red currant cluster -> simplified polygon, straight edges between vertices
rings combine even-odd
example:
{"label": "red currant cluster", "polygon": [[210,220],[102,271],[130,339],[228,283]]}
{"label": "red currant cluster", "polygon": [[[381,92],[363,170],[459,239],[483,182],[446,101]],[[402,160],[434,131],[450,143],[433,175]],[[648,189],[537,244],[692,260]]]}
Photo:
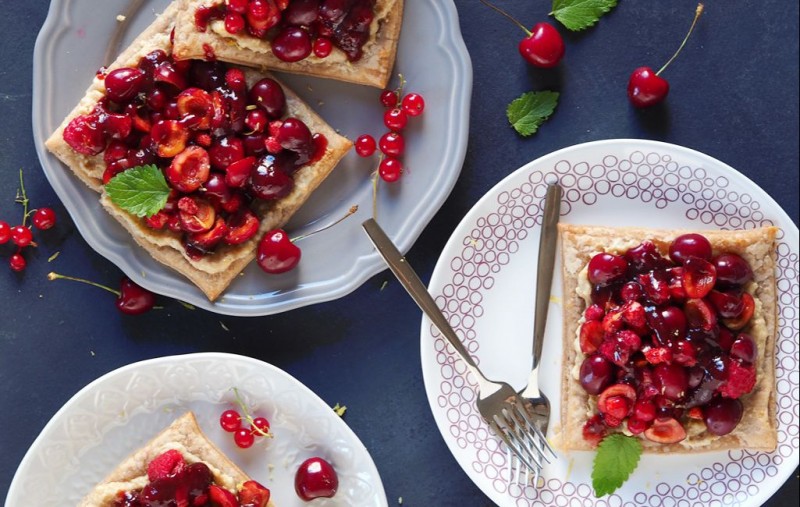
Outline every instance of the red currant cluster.
{"label": "red currant cluster", "polygon": [[[230,409],[224,411],[220,417],[220,426],[226,431],[233,434],[234,443],[240,448],[245,449],[251,447],[255,442],[256,437],[266,436],[273,437],[269,431],[270,425],[267,419],[263,417],[252,418],[246,412],[244,417],[236,410]],[[249,421],[249,427],[244,425],[244,421]]]}
{"label": "red currant cluster", "polygon": [[395,182],[400,178],[403,168],[399,157],[405,152],[405,141],[400,132],[404,129],[408,121],[408,117],[415,117],[421,115],[425,107],[425,103],[422,95],[417,93],[409,93],[404,96],[402,90],[405,83],[401,75],[401,84],[396,90],[384,90],[380,96],[380,101],[386,109],[384,116],[384,125],[390,130],[379,139],[378,144],[371,135],[365,134],[358,137],[355,143],[355,152],[362,157],[371,157],[379,146],[382,155],[377,172],[385,182]]}
{"label": "red currant cluster", "polygon": [[20,173],[20,189],[15,201],[24,206],[22,223],[12,227],[6,221],[0,220],[0,244],[5,244],[11,241],[16,247],[16,252],[12,254],[9,260],[10,267],[13,271],[20,272],[26,268],[27,263],[22,253],[24,248],[37,245],[33,240],[32,228],[26,224],[29,215],[34,226],[40,230],[46,230],[52,228],[56,222],[56,213],[50,208],[39,208],[28,212],[28,199],[26,195],[21,170]]}

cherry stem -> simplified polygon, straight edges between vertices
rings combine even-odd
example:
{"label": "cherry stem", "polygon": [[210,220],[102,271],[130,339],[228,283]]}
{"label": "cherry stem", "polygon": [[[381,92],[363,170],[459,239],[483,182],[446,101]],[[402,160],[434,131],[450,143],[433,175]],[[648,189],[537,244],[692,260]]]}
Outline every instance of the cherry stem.
{"label": "cherry stem", "polygon": [[516,19],[505,11],[494,5],[485,0],[479,0],[484,4],[494,10],[498,12],[510,20],[520,28],[530,37],[533,34],[529,30]]}
{"label": "cherry stem", "polygon": [[53,281],[59,279],[74,281],[83,283],[103,289],[116,295],[117,297],[121,297],[121,292],[104,285],[84,279],[60,274],[54,272],[50,272],[47,276],[48,280]]}
{"label": "cherry stem", "polygon": [[354,204],[348,211],[345,215],[334,222],[324,227],[311,232],[307,234],[296,237],[291,239],[292,243],[309,237],[313,235],[326,230],[338,224],[346,219],[350,216],[354,214],[358,210],[358,206]]}
{"label": "cherry stem", "polygon": [[239,407],[243,414],[246,421],[250,424],[252,429],[259,434],[266,437],[273,438],[274,435],[272,433],[266,432],[259,428],[254,425],[254,418],[250,414],[248,409],[246,405],[241,397],[237,388],[233,386],[232,390],[234,393],[236,403]]}
{"label": "cherry stem", "polygon": [[655,74],[657,76],[668,67],[681,51],[685,45],[693,31],[695,27],[697,22],[701,15],[704,9],[704,5],[701,3],[699,3],[696,9],[695,15],[692,23],[689,30],[676,52],[672,56]]}

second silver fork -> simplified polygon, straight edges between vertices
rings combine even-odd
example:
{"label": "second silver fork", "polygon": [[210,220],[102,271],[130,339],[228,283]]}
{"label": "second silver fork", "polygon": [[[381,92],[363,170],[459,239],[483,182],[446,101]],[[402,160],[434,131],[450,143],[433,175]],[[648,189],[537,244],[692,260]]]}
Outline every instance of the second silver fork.
{"label": "second silver fork", "polygon": [[487,422],[494,433],[498,435],[510,451],[537,479],[545,461],[549,461],[545,453],[548,445],[544,436],[534,424],[524,407],[523,400],[508,383],[491,381],[484,376],[417,275],[378,224],[372,219],[368,219],[363,226],[377,250],[405,289],[425,314],[439,330],[463,360],[478,383],[478,400],[476,404],[480,414]]}

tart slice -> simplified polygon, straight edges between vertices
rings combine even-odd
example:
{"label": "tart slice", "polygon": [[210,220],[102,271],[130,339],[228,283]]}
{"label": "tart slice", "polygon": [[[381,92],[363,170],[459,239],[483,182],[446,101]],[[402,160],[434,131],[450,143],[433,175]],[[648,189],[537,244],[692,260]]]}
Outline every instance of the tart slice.
{"label": "tart slice", "polygon": [[203,58],[333,79],[385,88],[391,75],[395,59],[403,15],[403,0],[192,0],[178,17],[174,36],[175,54],[181,59]]}
{"label": "tart slice", "polygon": [[[189,278],[213,302],[255,256],[257,242],[266,231],[283,226],[335,167],[353,143],[341,136],[294,93],[270,75],[253,69],[197,60],[177,60],[172,54],[171,35],[177,15],[187,9],[187,0],[176,0],[106,69],[96,76],[84,97],[47,141],[46,146],[92,189],[100,193],[100,203],[152,257]],[[146,195],[161,197],[155,205]]]}
{"label": "tart slice", "polygon": [[124,460],[79,503],[79,507],[139,507],[161,505],[200,505],[232,507],[275,507],[270,498],[270,490],[250,478],[229,459],[202,433],[192,412],[188,412]]}
{"label": "tart slice", "polygon": [[608,433],[623,433],[640,437],[645,452],[693,452],[740,448],[771,451],[777,445],[774,356],[777,316],[774,227],[740,231],[690,231],[560,225],[563,261],[564,314],[563,369],[559,445],[568,450],[590,450]]}

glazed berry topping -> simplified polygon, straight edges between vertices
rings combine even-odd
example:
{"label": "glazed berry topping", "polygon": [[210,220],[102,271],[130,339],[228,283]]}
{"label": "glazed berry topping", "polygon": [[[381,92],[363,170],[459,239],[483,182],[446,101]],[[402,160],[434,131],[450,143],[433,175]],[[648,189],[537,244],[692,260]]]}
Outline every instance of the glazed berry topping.
{"label": "glazed berry topping", "polygon": [[254,37],[269,40],[274,55],[283,61],[294,62],[307,58],[313,53],[316,58],[327,58],[335,47],[342,51],[350,62],[359,61],[363,54],[363,47],[370,35],[370,27],[374,19],[376,0],[295,0],[291,2],[271,0],[228,0],[223,4],[214,7],[202,6],[195,11],[195,24],[198,31],[205,32],[213,20],[224,20],[225,31],[233,35],[246,33]]}
{"label": "glazed berry topping", "polygon": [[[243,70],[220,63],[195,60],[175,61],[163,51],[157,50],[142,57],[137,65],[113,70],[103,77],[107,94],[92,111],[72,119],[64,130],[63,139],[78,153],[89,156],[101,155],[106,166],[102,179],[106,183],[123,171],[139,166],[153,164],[160,168],[173,192],[164,209],[144,219],[147,226],[180,234],[189,257],[196,258],[213,253],[219,244],[237,245],[248,240],[258,232],[259,218],[248,209],[258,205],[257,200],[274,200],[286,196],[294,187],[293,174],[304,166],[323,158],[327,148],[327,139],[310,131],[304,122],[296,118],[285,118],[288,109],[282,85],[266,77],[249,87]],[[234,1],[219,7],[201,8],[196,12],[199,27],[217,19],[236,20],[243,16],[263,24],[278,10],[273,0]],[[43,208],[34,215],[34,225],[45,229],[55,222],[51,212]],[[29,232],[12,230],[10,238],[23,247]]]}
{"label": "glazed berry topping", "polygon": [[588,442],[595,444],[612,428],[625,427],[631,433],[659,443],[676,443],[686,438],[688,423],[704,423],[708,433],[722,436],[733,431],[741,419],[743,411],[741,398],[754,389],[757,379],[755,362],[759,359],[757,342],[749,327],[756,308],[754,297],[743,288],[754,277],[749,264],[738,254],[726,252],[715,255],[711,245],[704,235],[692,233],[675,237],[663,255],[652,241],[646,241],[621,253],[601,252],[591,258],[587,267],[587,281],[592,287],[592,303],[585,310],[577,338],[583,357],[577,380],[588,395],[597,397],[597,414],[584,425],[583,434]]}

